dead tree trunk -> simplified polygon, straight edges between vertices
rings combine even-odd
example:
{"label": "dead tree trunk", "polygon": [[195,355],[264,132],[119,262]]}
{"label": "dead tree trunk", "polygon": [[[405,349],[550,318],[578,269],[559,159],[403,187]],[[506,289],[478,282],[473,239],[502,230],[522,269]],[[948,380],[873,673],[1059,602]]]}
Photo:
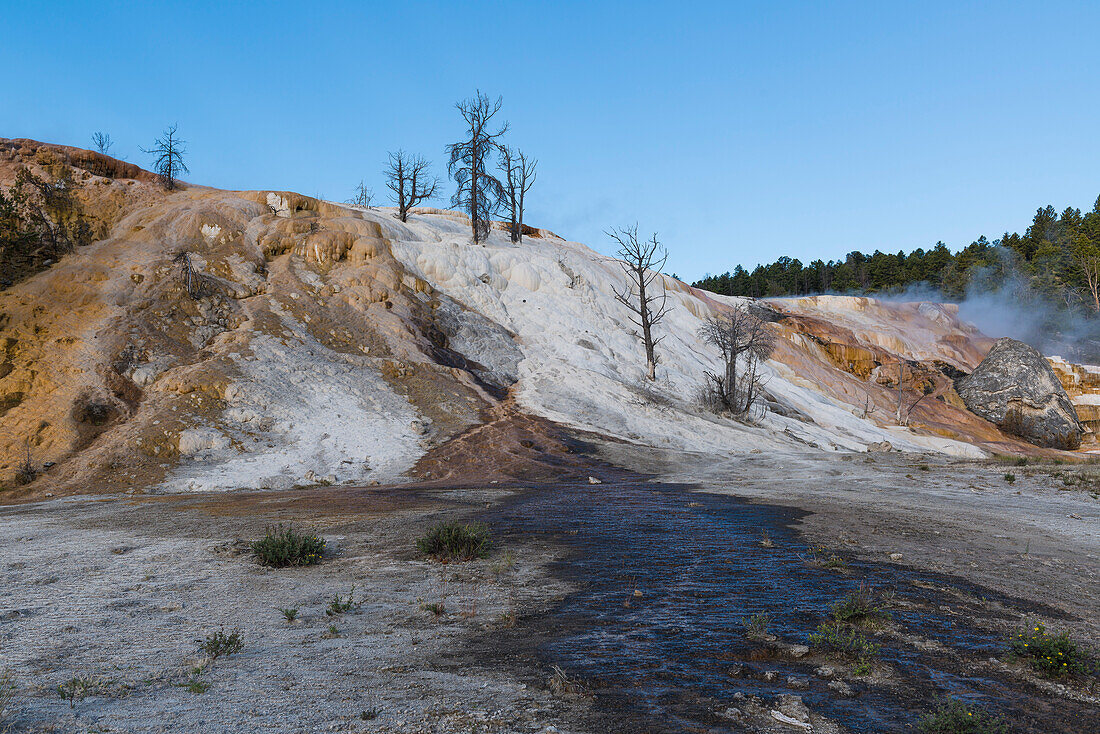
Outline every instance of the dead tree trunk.
{"label": "dead tree trunk", "polygon": [[456,104],[467,125],[467,132],[464,140],[448,146],[449,159],[448,170],[458,187],[452,198],[452,205],[463,209],[469,214],[473,238],[475,244],[485,239],[488,235],[492,217],[505,197],[504,185],[494,176],[488,172],[486,161],[491,153],[498,148],[498,140],[508,129],[507,122],[494,132],[489,131],[492,118],[499,112],[503,100],[499,96],[495,102],[479,91],[474,98]]}
{"label": "dead tree trunk", "polygon": [[630,319],[640,328],[646,356],[646,377],[651,381],[656,379],[655,371],[658,360],[654,348],[664,337],[653,338],[653,329],[667,314],[670,308],[667,304],[667,293],[662,290],[660,297],[654,294],[654,284],[667,259],[668,253],[658,240],[655,232],[649,241],[639,241],[636,226],[605,232],[620,245],[616,254],[623,269],[628,278],[628,285],[622,290],[614,289],[616,299],[632,311],[638,319]]}
{"label": "dead tree trunk", "polygon": [[423,202],[434,197],[440,184],[439,179],[430,175],[430,162],[419,156],[412,156],[400,150],[389,154],[390,164],[384,172],[387,187],[394,193],[394,200],[398,207],[397,218],[406,223],[409,210]]}

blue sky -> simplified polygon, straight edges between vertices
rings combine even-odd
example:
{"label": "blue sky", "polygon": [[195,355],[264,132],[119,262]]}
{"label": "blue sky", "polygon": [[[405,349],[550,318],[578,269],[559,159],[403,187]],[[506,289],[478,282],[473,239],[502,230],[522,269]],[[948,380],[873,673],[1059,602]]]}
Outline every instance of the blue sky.
{"label": "blue sky", "polygon": [[443,148],[461,133],[454,103],[479,89],[503,97],[510,142],[541,159],[539,178],[530,200],[528,221],[607,251],[603,229],[636,221],[644,232],[657,231],[671,251],[668,269],[690,279],[787,255],[804,260],[841,257],[850,250],[907,250],[943,240],[957,249],[978,236],[1025,229],[1038,205],[1091,207],[1100,190],[1100,2],[569,2],[130,3],[0,0],[0,67],[8,72],[0,97],[0,135],[87,146],[94,130],[110,132],[122,157],[148,166],[142,153],[166,124],[176,122],[188,144],[191,181],[227,188],[279,188],[344,200],[362,178],[380,196],[386,151],[401,148],[428,156],[445,175]]}

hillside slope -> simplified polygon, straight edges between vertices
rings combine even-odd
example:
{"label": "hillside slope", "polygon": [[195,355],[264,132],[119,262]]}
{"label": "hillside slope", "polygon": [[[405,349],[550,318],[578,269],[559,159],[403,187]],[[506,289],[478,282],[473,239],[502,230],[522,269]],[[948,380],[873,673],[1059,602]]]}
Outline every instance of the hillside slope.
{"label": "hillside slope", "polygon": [[[950,374],[972,370],[991,343],[947,306],[822,297],[768,303],[781,346],[766,366],[769,409],[751,424],[711,415],[696,406],[704,371],[718,367],[718,355],[697,336],[703,318],[746,301],[709,294],[663,276],[672,309],[666,321],[656,384],[645,381],[641,347],[626,309],[613,298],[625,279],[617,262],[542,230],[515,246],[499,230],[483,245],[471,245],[465,217],[450,211],[420,210],[404,225],[387,209],[357,209],[281,191],[228,192],[192,185],[168,194],[144,172],[88,165],[77,151],[28,141],[0,141],[0,184],[8,185],[21,165],[47,175],[46,164],[72,166],[85,212],[94,213],[102,236],[0,293],[0,484],[11,486],[22,462],[46,470],[19,492],[148,491],[286,487],[319,482],[391,482],[426,471],[416,463],[463,432],[507,416],[540,418],[626,442],[712,453],[862,450],[888,442],[898,449],[981,457],[988,451],[1034,451],[961,408],[950,388]],[[937,393],[917,406],[907,429],[894,425],[896,366],[900,358]],[[488,471],[495,462],[491,451],[481,458]]]}

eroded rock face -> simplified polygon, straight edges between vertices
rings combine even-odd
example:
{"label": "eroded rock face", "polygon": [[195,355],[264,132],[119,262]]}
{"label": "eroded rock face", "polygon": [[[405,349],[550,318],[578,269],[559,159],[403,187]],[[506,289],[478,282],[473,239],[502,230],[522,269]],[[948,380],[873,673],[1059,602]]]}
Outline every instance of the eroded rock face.
{"label": "eroded rock face", "polygon": [[1074,408],[1061,384],[1046,359],[1032,347],[1014,339],[1002,338],[997,341],[986,357],[971,375],[959,379],[956,383],[957,391],[970,411],[996,424],[1004,430],[1041,446],[1075,450],[1080,444],[1083,431]]}

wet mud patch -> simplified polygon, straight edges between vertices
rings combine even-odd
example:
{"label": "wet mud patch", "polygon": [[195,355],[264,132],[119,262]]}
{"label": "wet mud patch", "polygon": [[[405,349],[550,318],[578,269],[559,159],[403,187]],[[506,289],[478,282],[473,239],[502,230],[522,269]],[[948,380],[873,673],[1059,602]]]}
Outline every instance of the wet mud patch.
{"label": "wet mud patch", "polygon": [[[759,722],[750,721],[753,707],[765,712],[783,695],[798,695],[813,713],[851,732],[908,731],[933,704],[935,697],[948,694],[1004,716],[1018,733],[1100,731],[1100,710],[1084,695],[1075,700],[1043,689],[999,660],[1005,649],[1006,630],[1028,613],[1069,620],[1057,611],[1012,599],[948,576],[841,558],[842,565],[822,563],[796,530],[803,511],[690,491],[690,487],[651,483],[624,472],[603,472],[603,484],[573,483],[534,488],[484,515],[503,546],[546,542],[567,551],[554,569],[577,589],[548,612],[520,618],[514,628],[493,630],[471,645],[469,662],[483,666],[505,664],[518,669],[530,684],[545,687],[556,668],[586,691],[569,708],[576,728],[609,732],[754,731]],[[888,599],[889,623],[865,634],[882,652],[869,668],[854,674],[853,665],[830,660],[815,650],[804,651],[814,630],[829,619],[832,606],[863,585]],[[744,621],[756,614],[768,614],[771,641],[750,640]]]}

